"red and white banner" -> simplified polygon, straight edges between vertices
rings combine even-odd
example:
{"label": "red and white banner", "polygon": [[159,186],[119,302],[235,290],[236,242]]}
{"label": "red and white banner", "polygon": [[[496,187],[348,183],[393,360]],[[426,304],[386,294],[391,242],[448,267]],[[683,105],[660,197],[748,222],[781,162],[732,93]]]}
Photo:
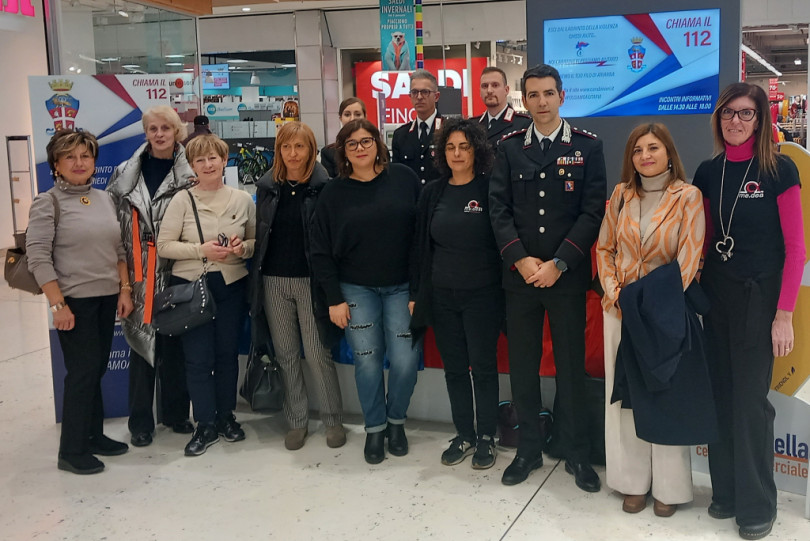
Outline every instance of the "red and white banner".
{"label": "red and white banner", "polygon": [[[380,60],[374,62],[359,62],[355,64],[355,76],[357,97],[365,103],[367,111],[377,111],[376,94],[380,94],[385,97],[386,113],[385,124],[400,124],[412,121],[416,116],[409,97],[410,85],[409,72],[382,72]],[[478,91],[481,74],[487,63],[487,58],[483,57],[471,58],[472,73],[470,78],[471,86],[467,86],[467,70],[466,59],[462,58],[446,59],[446,69],[442,60],[425,60],[425,68],[437,77],[439,86],[446,86],[462,89],[462,112],[466,115],[468,99],[472,99],[474,117],[483,114],[486,109]],[[378,126],[376,115],[369,115],[369,120]],[[441,95],[438,109],[441,111]]]}

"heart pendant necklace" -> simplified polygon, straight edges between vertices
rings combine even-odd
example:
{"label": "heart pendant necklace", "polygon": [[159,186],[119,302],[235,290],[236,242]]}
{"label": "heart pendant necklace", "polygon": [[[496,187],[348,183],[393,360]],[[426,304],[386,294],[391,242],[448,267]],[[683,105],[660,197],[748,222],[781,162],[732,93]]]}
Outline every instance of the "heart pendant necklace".
{"label": "heart pendant necklace", "polygon": [[721,178],[721,186],[719,206],[719,219],[723,238],[715,244],[715,249],[720,255],[721,261],[726,262],[733,256],[734,240],[730,234],[733,217],[740,194],[748,174],[754,158],[751,158],[736,194],[729,218],[727,227],[723,222],[723,200],[726,157],[724,156],[723,168]]}

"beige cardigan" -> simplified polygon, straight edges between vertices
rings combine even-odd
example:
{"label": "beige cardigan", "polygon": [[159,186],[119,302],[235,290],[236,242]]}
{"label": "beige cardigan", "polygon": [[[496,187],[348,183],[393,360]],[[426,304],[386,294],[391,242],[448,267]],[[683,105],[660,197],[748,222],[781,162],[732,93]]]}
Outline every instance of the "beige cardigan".
{"label": "beige cardigan", "polygon": [[[230,238],[235,235],[242,239],[245,249],[241,257],[231,254],[223,261],[218,262],[208,261],[209,271],[220,271],[226,284],[235,282],[248,274],[244,260],[251,258],[254,252],[255,236],[255,205],[249,193],[226,186],[214,191],[201,191],[197,186],[188,190],[194,197],[197,207],[204,241],[217,240],[219,233],[223,233]],[[202,262],[203,254],[189,195],[183,189],[174,196],[165,212],[157,241],[157,250],[160,257],[175,260],[172,270],[172,275],[189,280],[195,280],[201,275],[203,268]]]}

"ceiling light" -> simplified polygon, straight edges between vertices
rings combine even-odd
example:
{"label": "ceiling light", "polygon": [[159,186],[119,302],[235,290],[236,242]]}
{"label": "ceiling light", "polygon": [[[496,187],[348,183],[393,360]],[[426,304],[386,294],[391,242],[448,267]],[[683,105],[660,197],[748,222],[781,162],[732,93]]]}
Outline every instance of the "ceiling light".
{"label": "ceiling light", "polygon": [[105,58],[104,58],[99,59],[103,62],[116,62],[120,60],[120,57],[107,57]]}
{"label": "ceiling light", "polygon": [[249,7],[243,7],[240,9],[244,12],[250,12],[251,10],[251,8]]}
{"label": "ceiling light", "polygon": [[183,66],[184,64],[180,62],[170,62],[165,64],[167,66]]}
{"label": "ceiling light", "polygon": [[168,54],[170,55],[165,55],[165,58],[183,58],[186,56],[183,54]]}
{"label": "ceiling light", "polygon": [[296,66],[296,64],[292,63],[294,64],[282,64],[281,67],[284,68],[295,68]]}
{"label": "ceiling light", "polygon": [[252,72],[250,80],[250,85],[260,85],[260,81],[259,77],[254,73],[256,72]]}
{"label": "ceiling light", "polygon": [[225,62],[230,63],[245,63],[249,62],[248,60],[240,59],[229,59]]}
{"label": "ceiling light", "polygon": [[74,71],[76,70],[75,66],[71,66],[69,69],[69,71]]}
{"label": "ceiling light", "polygon": [[802,64],[802,60],[800,58],[796,58],[794,61],[794,64],[797,65],[797,66]]}
{"label": "ceiling light", "polygon": [[741,44],[741,49],[749,56],[758,62],[763,66],[773,73],[778,76],[782,76],[782,73],[774,68],[772,65],[765,60],[756,52],[745,44]]}
{"label": "ceiling light", "polygon": [[122,17],[127,18],[129,18],[129,13],[123,10],[120,10],[116,13]]}
{"label": "ceiling light", "polygon": [[123,68],[128,69],[133,69],[141,67],[139,65],[131,64],[125,64],[127,65],[122,65]]}
{"label": "ceiling light", "polygon": [[183,71],[186,72],[193,72],[194,70],[194,68],[184,68]]}

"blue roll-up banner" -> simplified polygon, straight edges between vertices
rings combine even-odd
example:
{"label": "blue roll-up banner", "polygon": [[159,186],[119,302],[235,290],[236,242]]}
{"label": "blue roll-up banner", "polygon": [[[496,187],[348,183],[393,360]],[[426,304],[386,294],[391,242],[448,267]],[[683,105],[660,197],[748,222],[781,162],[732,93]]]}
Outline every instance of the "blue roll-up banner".
{"label": "blue roll-up banner", "polygon": [[380,0],[380,24],[382,65],[383,71],[412,71],[415,65],[416,53],[415,14],[413,0]]}
{"label": "blue roll-up banner", "polygon": [[[30,76],[29,83],[36,176],[38,191],[43,192],[53,187],[53,178],[47,162],[46,144],[58,129],[73,128],[89,131],[97,136],[100,145],[95,176],[95,188],[104,189],[116,165],[128,159],[145,140],[141,119],[144,111],[156,105],[169,105],[170,80],[174,75],[100,75]],[[129,348],[123,336],[120,325],[116,324],[107,372],[102,381],[105,417],[128,416],[128,382]],[[49,326],[56,422],[61,422],[64,377],[66,372],[57,333],[50,319]]]}

